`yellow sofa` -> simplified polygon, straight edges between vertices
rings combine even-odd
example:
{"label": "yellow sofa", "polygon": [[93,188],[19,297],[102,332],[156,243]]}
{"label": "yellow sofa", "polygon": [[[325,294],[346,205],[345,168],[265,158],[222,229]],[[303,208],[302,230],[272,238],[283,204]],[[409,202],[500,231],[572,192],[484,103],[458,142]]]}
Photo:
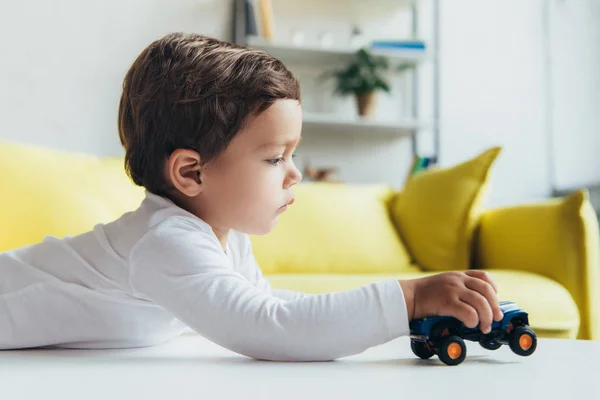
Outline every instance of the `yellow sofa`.
{"label": "yellow sofa", "polygon": [[[256,258],[266,277],[274,287],[317,293],[350,289],[379,279],[419,277],[449,269],[486,268],[498,283],[500,298],[515,301],[529,311],[531,324],[540,337],[600,339],[600,265],[598,247],[600,242],[596,218],[584,192],[577,192],[565,198],[524,205],[477,211],[473,206],[480,197],[479,187],[461,182],[455,187],[446,184],[454,175],[472,173],[472,164],[433,174],[410,183],[401,191],[385,185],[351,185],[316,183],[301,183],[295,187],[296,203],[280,217],[279,225],[269,235],[252,238]],[[91,155],[70,153],[28,145],[0,142],[0,252],[40,241],[45,235],[64,236],[87,231],[97,223],[108,222],[137,207],[144,196],[144,190],[133,185],[124,173],[121,158],[101,158]],[[447,196],[462,196],[470,191],[473,195],[462,202],[449,199],[434,201],[436,187],[443,187]],[[459,212],[453,214],[453,203],[461,204]],[[495,156],[495,152],[486,160],[486,167]],[[486,181],[487,172],[476,180]],[[429,192],[416,189],[429,185]],[[437,214],[431,207],[442,208]]]}

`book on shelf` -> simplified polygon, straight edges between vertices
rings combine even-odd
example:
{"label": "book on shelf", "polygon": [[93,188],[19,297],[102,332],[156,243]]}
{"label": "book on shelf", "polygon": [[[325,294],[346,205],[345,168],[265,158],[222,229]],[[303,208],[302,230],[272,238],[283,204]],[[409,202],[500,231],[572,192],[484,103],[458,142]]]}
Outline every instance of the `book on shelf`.
{"label": "book on shelf", "polygon": [[256,19],[255,8],[254,3],[250,0],[244,0],[245,12],[245,21],[246,27],[245,32],[247,36],[258,35],[258,28]]}
{"label": "book on shelf", "polygon": [[243,44],[245,40],[246,33],[244,9],[244,0],[234,0],[233,5],[233,15],[232,34],[233,42],[237,44]]}
{"label": "book on shelf", "polygon": [[409,172],[409,176],[414,175],[431,167],[435,164],[435,157],[414,156],[412,164]]}
{"label": "book on shelf", "polygon": [[254,5],[252,0],[234,0],[233,7],[234,18],[233,19],[232,32],[233,42],[239,44],[246,44],[246,39],[248,36],[257,35],[258,29]]}
{"label": "book on shelf", "polygon": [[237,44],[249,45],[249,38],[256,37],[261,37],[264,39],[271,39],[274,32],[274,19],[270,0],[234,0],[233,5],[233,23],[232,30],[233,42]]}
{"label": "book on shelf", "polygon": [[273,39],[274,36],[275,26],[274,16],[272,2],[271,0],[259,0],[259,4],[261,20],[261,32],[263,37],[269,40]]}
{"label": "book on shelf", "polygon": [[415,39],[410,39],[406,40],[374,40],[370,42],[370,48],[374,49],[397,50],[413,50],[422,51],[426,50],[426,44],[424,41]]}
{"label": "book on shelf", "polygon": [[416,155],[413,155],[412,162],[405,179],[405,184],[413,177],[417,174],[427,169],[432,166],[436,164],[435,157],[424,157]]}

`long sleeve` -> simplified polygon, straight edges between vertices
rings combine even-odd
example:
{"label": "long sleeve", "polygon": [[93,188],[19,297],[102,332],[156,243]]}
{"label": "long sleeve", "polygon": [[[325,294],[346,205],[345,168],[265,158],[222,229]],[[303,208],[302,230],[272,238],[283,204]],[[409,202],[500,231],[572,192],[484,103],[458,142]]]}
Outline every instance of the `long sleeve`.
{"label": "long sleeve", "polygon": [[290,297],[290,302],[262,290],[233,268],[231,262],[211,233],[197,230],[186,224],[175,225],[163,224],[148,232],[133,248],[130,255],[130,284],[135,293],[161,306],[198,333],[217,344],[230,350],[257,359],[288,361],[324,361],[359,353],[370,347],[384,343],[409,332],[406,308],[402,291],[398,281],[392,279],[378,282],[348,291],[308,296]]}

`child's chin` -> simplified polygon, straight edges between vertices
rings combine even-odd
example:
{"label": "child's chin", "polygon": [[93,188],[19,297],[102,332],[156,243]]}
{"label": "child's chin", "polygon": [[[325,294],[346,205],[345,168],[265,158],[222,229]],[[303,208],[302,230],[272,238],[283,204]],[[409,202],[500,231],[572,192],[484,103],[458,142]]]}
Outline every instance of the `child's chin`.
{"label": "child's chin", "polygon": [[245,232],[250,235],[260,236],[265,235],[273,231],[277,224],[277,218],[273,219],[275,220],[269,222],[262,226],[253,227],[252,229],[249,229]]}

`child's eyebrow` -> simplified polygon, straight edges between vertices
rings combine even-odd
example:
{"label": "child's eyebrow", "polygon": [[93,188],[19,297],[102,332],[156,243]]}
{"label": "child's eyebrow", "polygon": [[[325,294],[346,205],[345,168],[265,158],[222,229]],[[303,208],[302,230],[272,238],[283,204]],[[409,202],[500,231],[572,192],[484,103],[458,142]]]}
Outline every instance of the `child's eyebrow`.
{"label": "child's eyebrow", "polygon": [[284,142],[276,141],[265,143],[256,148],[258,149],[256,150],[261,150],[266,148],[280,146],[278,147],[286,146],[297,145],[301,142],[302,138],[302,136],[300,136],[297,141],[291,140]]}

